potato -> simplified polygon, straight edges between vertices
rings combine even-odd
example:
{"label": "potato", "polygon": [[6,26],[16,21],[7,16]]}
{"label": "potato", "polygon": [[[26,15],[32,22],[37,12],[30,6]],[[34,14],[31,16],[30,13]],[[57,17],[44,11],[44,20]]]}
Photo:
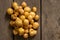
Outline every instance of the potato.
{"label": "potato", "polygon": [[27,6],[26,2],[22,2],[21,6],[22,4],[22,7],[26,7]]}
{"label": "potato", "polygon": [[28,34],[26,32],[23,36],[24,38],[28,38]]}
{"label": "potato", "polygon": [[27,26],[29,27],[29,29],[33,27],[31,24]]}
{"label": "potato", "polygon": [[22,14],[24,14],[24,10],[23,9],[19,9],[19,13]]}
{"label": "potato", "polygon": [[37,10],[36,6],[35,8],[34,6],[32,9],[33,12],[36,12]]}
{"label": "potato", "polygon": [[24,12],[25,17],[27,18],[29,16],[29,12]]}
{"label": "potato", "polygon": [[38,33],[36,32],[38,31],[34,30],[29,32],[30,36],[34,36]]}
{"label": "potato", "polygon": [[35,17],[35,13],[34,12],[30,12],[30,15],[34,18]]}
{"label": "potato", "polygon": [[24,29],[22,28],[20,28],[18,29],[19,33],[20,36],[24,34]]}
{"label": "potato", "polygon": [[29,7],[25,7],[24,10],[26,12],[30,12],[31,10],[31,8]]}
{"label": "potato", "polygon": [[21,14],[20,19],[24,21],[25,20],[25,16],[23,14],[22,16]]}
{"label": "potato", "polygon": [[33,24],[34,22],[34,20],[31,20],[30,23]]}
{"label": "potato", "polygon": [[38,22],[34,22],[33,24],[33,28],[36,29],[38,29],[39,25]]}
{"label": "potato", "polygon": [[19,18],[17,18],[15,22],[16,26],[22,26],[23,24],[21,19]]}
{"label": "potato", "polygon": [[18,12],[14,12],[14,15],[17,16],[20,14]]}
{"label": "potato", "polygon": [[28,33],[28,29],[25,29],[24,32],[27,33]]}
{"label": "potato", "polygon": [[34,19],[33,18],[30,14],[28,17],[29,22],[30,21]]}
{"label": "potato", "polygon": [[12,26],[15,26],[15,21],[10,21],[10,25]]}
{"label": "potato", "polygon": [[12,8],[8,8],[7,11],[8,14],[11,15],[13,14],[13,9]]}
{"label": "potato", "polygon": [[37,14],[34,19],[37,20],[39,19],[39,16]]}
{"label": "potato", "polygon": [[15,2],[14,3],[13,1],[12,6],[16,11],[18,8],[18,4]]}
{"label": "potato", "polygon": [[18,33],[14,28],[13,33],[15,35],[19,34]]}
{"label": "potato", "polygon": [[18,18],[17,17],[15,14],[12,14],[11,16],[11,20],[12,19],[14,20]]}
{"label": "potato", "polygon": [[24,25],[24,27],[23,25],[24,29],[28,29],[28,25]]}
{"label": "potato", "polygon": [[29,20],[27,19],[24,20],[24,25],[29,25]]}

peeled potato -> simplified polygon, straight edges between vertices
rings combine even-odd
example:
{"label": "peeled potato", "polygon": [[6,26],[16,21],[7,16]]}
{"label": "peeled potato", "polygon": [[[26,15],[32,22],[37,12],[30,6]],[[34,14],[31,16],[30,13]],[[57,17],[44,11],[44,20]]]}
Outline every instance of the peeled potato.
{"label": "peeled potato", "polygon": [[24,29],[22,28],[20,28],[18,29],[19,33],[20,36],[24,34]]}
{"label": "peeled potato", "polygon": [[34,20],[31,20],[30,23],[33,24],[34,22]]}
{"label": "peeled potato", "polygon": [[23,24],[21,19],[17,18],[15,22],[16,26],[22,26]]}
{"label": "peeled potato", "polygon": [[38,29],[39,25],[38,22],[34,22],[33,24],[33,28],[36,29]]}
{"label": "peeled potato", "polygon": [[30,28],[34,27],[30,24],[30,25],[27,26]]}
{"label": "peeled potato", "polygon": [[26,32],[23,36],[24,38],[28,38],[28,34]]}

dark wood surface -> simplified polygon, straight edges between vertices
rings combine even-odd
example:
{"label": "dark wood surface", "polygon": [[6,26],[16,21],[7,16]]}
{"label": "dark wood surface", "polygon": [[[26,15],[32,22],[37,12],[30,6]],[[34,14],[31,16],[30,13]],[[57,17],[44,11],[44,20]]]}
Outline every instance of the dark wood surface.
{"label": "dark wood surface", "polygon": [[42,2],[42,8],[43,6],[42,11],[43,9],[42,18],[42,40],[60,40],[60,0],[42,0],[43,4]]}
{"label": "dark wood surface", "polygon": [[[37,13],[39,16],[40,14],[40,0],[13,0],[16,1],[20,6],[22,2],[25,1],[28,5],[29,6],[32,8],[34,6],[36,6],[38,8]],[[39,26],[38,33],[34,38],[29,38],[26,40],[40,40],[40,28]],[[14,40],[25,40],[23,38],[16,36],[15,35]],[[39,22],[40,24],[40,19]]]}
{"label": "dark wood surface", "polygon": [[12,36],[11,31],[9,27],[9,20],[7,18],[6,12],[7,8],[11,7],[12,0],[0,0],[0,40],[12,40],[13,37]]}
{"label": "dark wood surface", "polygon": [[[0,0],[0,40],[25,40],[20,37],[16,36],[13,37],[12,31],[10,26],[9,25],[9,20],[10,20],[7,14],[6,13],[7,8],[11,7],[11,3],[14,1],[12,0]],[[37,13],[38,14],[40,15],[40,0],[13,0],[15,1],[20,5],[23,1],[26,1],[29,7],[30,5],[31,9],[34,5],[35,6],[38,8]],[[38,33],[34,38],[29,38],[26,40],[40,40],[40,28],[39,26]],[[40,19],[39,22],[40,24]]]}

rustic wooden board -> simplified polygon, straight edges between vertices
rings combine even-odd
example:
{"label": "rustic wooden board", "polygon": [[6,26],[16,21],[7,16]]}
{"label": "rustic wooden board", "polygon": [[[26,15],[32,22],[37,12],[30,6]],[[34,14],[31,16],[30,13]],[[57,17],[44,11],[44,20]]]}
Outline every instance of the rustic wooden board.
{"label": "rustic wooden board", "polygon": [[11,7],[12,0],[0,0],[0,40],[13,40],[12,34],[9,27],[9,20],[7,19],[6,10],[7,8]]}
{"label": "rustic wooden board", "polygon": [[60,0],[42,0],[43,4],[42,5],[43,9],[42,20],[42,40],[60,40]]}
{"label": "rustic wooden board", "polygon": [[[13,0],[16,1],[20,6],[23,1],[27,2],[28,6],[30,6],[32,8],[34,6],[36,6],[38,8],[37,13],[38,14],[40,15],[40,0]],[[26,40],[40,40],[40,28],[39,26],[38,33],[34,38],[29,38]],[[14,36],[14,40],[25,40],[23,38],[16,36]],[[40,19],[39,22],[40,24]]]}

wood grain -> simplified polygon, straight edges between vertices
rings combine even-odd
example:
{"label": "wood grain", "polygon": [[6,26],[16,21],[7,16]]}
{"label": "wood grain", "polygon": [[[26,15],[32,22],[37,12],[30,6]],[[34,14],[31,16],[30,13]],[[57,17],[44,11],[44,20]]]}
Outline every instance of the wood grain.
{"label": "wood grain", "polygon": [[0,0],[0,40],[12,40],[13,37],[12,36],[9,26],[9,20],[7,18],[6,12],[7,8],[11,7],[12,0]]}
{"label": "wood grain", "polygon": [[60,40],[60,0],[45,0],[41,1],[43,2],[42,6],[43,8],[42,21],[42,40]]}
{"label": "wood grain", "polygon": [[[34,6],[36,6],[38,8],[37,13],[39,16],[40,14],[40,0],[13,0],[16,1],[20,6],[22,2],[25,1],[28,5],[29,6],[32,8]],[[26,40],[40,40],[40,28],[39,26],[38,33],[34,38],[29,38]],[[15,40],[25,40],[20,37],[15,36],[14,39]],[[39,22],[40,24],[40,19]]]}

